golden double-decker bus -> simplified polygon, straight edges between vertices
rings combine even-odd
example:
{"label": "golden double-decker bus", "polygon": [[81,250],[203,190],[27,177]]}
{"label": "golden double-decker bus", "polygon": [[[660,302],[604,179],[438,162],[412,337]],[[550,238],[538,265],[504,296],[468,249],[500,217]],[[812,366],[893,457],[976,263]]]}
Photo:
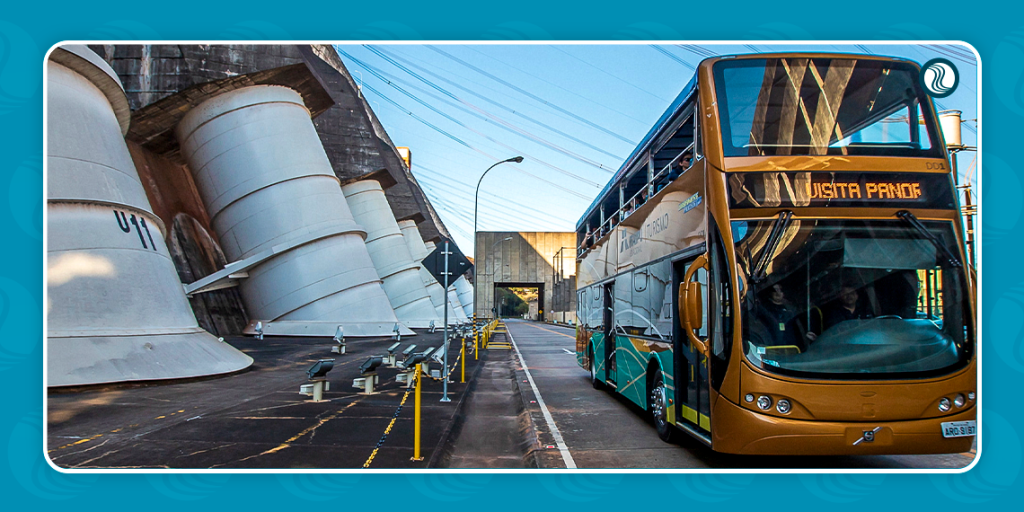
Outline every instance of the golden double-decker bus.
{"label": "golden double-decker bus", "polygon": [[668,440],[683,430],[717,451],[742,454],[881,454],[966,452],[976,436],[977,397],[976,314],[953,175],[932,102],[919,85],[920,66],[908,60],[865,55],[785,53],[708,58],[579,221],[577,228],[577,361],[589,371],[594,387],[613,390],[650,412],[660,438]]}

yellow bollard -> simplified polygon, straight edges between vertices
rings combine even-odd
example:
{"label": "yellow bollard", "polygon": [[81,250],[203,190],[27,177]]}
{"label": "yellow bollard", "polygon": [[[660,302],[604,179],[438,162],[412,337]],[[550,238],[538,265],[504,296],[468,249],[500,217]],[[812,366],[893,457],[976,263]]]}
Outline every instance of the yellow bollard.
{"label": "yellow bollard", "polygon": [[422,363],[416,365],[415,396],[414,419],[414,456],[411,460],[418,461],[424,460],[420,451],[421,449],[420,443],[421,433],[420,409],[421,399],[421,385]]}
{"label": "yellow bollard", "polygon": [[461,351],[460,355],[461,361],[461,383],[465,383],[465,366],[466,362],[465,353],[465,338],[461,338]]}

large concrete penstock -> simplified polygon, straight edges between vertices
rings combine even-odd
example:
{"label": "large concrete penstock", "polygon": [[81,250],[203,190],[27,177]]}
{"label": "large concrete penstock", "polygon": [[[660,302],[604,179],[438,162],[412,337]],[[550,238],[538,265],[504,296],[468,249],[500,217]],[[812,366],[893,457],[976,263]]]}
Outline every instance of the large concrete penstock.
{"label": "large concrete penstock", "polygon": [[472,318],[473,312],[473,296],[474,292],[473,287],[463,275],[456,280],[454,285],[457,291],[457,295],[467,317]]}
{"label": "large concrete penstock", "polygon": [[383,281],[383,287],[400,322],[412,328],[425,328],[431,325],[440,326],[441,322],[420,276],[420,263],[414,260],[379,182],[372,180],[363,180],[344,185],[342,188],[355,219],[367,232],[366,245],[378,273]]}
{"label": "large concrete penstock", "polygon": [[265,335],[332,336],[340,324],[348,337],[390,335],[398,322],[364,242],[365,231],[354,219],[300,94],[285,86],[264,85],[244,87],[213,97],[189,111],[176,126],[176,136],[226,257],[232,262],[219,275],[207,276],[210,281],[236,276],[251,320],[246,332],[252,333],[259,321]]}
{"label": "large concrete penstock", "polygon": [[[414,220],[404,220],[397,222],[400,228],[414,261],[420,263],[429,253],[424,243],[420,232]],[[444,289],[427,269],[421,266],[419,272],[422,281],[439,318],[444,318],[444,309],[446,302],[446,294]]]}
{"label": "large concrete penstock", "polygon": [[124,139],[131,117],[124,91],[112,69],[85,46],[69,45],[54,49],[47,63],[47,305],[47,334],[46,361],[48,386],[70,386],[194,377],[239,371],[252,364],[253,359],[201,329],[188,303],[165,244],[166,228],[151,208]]}

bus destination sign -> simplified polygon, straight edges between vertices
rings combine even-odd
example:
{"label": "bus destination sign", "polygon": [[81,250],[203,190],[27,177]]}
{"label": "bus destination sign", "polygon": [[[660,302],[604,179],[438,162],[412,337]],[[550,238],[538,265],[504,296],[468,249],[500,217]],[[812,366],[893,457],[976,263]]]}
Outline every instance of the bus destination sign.
{"label": "bus destination sign", "polygon": [[949,176],[943,174],[875,173],[834,172],[770,172],[766,173],[731,173],[728,178],[730,206],[734,208],[787,207],[822,207],[881,206],[904,205],[908,207],[945,209],[954,208],[953,197]]}

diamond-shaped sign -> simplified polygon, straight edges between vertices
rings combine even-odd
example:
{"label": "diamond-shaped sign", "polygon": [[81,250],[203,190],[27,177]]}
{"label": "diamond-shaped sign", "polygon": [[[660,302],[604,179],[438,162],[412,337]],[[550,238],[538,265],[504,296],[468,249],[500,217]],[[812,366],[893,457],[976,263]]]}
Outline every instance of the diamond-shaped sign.
{"label": "diamond-shaped sign", "polygon": [[[447,283],[449,286],[463,274],[474,267],[461,252],[456,244],[443,237],[436,245],[436,249],[424,258],[421,264],[427,269],[440,284],[445,285],[445,273],[447,273]],[[447,241],[448,251],[448,265],[445,269],[445,249]]]}

